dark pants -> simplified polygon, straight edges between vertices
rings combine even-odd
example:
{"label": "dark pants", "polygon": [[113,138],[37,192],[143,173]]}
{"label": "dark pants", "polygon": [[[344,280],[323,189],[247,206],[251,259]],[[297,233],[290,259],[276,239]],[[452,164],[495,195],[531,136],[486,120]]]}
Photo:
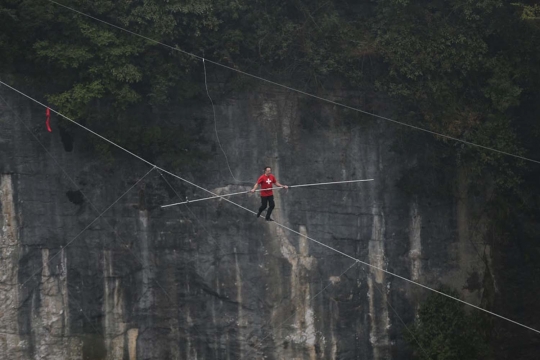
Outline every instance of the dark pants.
{"label": "dark pants", "polygon": [[266,220],[270,219],[270,216],[275,206],[274,200],[274,196],[267,196],[265,197],[261,196],[261,207],[259,208],[258,215],[256,216],[260,216],[263,210],[264,211],[267,207],[267,206],[269,202],[269,207],[266,214]]}

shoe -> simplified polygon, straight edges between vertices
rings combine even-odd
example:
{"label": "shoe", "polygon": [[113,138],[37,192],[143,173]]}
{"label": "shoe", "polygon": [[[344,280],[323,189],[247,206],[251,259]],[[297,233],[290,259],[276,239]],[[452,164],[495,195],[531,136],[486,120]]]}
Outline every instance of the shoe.
{"label": "shoe", "polygon": [[275,221],[274,220],[270,218],[266,218],[265,220],[271,222]]}
{"label": "shoe", "polygon": [[257,218],[259,218],[261,214],[262,213],[258,213],[257,216]]}

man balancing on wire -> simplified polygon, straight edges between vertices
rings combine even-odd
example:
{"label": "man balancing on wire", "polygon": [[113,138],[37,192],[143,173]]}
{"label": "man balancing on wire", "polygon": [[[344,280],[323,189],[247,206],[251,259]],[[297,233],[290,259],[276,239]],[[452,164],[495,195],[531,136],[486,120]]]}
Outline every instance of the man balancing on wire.
{"label": "man balancing on wire", "polygon": [[[257,214],[257,219],[261,214],[267,207],[269,202],[269,207],[266,213],[265,221],[274,221],[270,217],[273,210],[275,206],[272,188],[275,183],[277,187],[282,187],[288,190],[288,186],[280,184],[276,179],[271,173],[271,168],[267,166],[264,169],[264,174],[260,176],[253,188],[250,192],[253,194],[260,184],[262,189],[261,194],[261,206]],[[271,189],[269,190],[263,190],[265,189]]]}

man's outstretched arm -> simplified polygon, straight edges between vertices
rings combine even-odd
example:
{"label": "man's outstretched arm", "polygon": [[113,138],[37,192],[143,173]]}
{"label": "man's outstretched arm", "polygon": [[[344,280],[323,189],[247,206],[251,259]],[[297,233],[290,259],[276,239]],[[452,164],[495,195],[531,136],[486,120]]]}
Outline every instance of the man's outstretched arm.
{"label": "man's outstretched arm", "polygon": [[276,186],[286,188],[284,189],[288,189],[288,187],[289,186],[285,185],[280,184],[276,179]]}
{"label": "man's outstretched arm", "polygon": [[250,191],[252,193],[254,193],[257,188],[258,188],[259,184],[258,181]]}

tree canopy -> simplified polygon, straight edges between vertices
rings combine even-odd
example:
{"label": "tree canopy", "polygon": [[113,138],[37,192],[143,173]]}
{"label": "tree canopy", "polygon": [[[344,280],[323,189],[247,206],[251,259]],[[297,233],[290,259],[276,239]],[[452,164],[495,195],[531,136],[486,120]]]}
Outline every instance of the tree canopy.
{"label": "tree canopy", "polygon": [[[538,83],[539,35],[536,23],[538,6],[525,3],[509,3],[499,0],[450,0],[428,1],[386,0],[370,1],[332,0],[303,1],[267,0],[175,0],[164,2],[154,0],[121,2],[76,0],[66,3],[70,7],[156,40],[237,68],[307,88],[368,86],[394,97],[401,109],[401,119],[450,135],[518,154],[527,153],[516,132],[520,108],[531,98]],[[202,93],[200,61],[87,18],[48,1],[6,0],[0,8],[0,51],[3,59],[1,71],[27,80],[31,79],[51,104],[70,116],[100,123],[125,125],[125,120],[170,102],[196,97]],[[148,143],[160,137],[159,130],[147,122],[122,138],[131,144]],[[481,157],[472,156],[481,168],[496,164],[509,175],[500,180],[511,187],[517,181],[500,155],[483,153]],[[144,133],[148,140],[134,135]],[[97,114],[95,108],[108,109]]]}
{"label": "tree canopy", "polygon": [[[431,294],[419,308],[417,317],[413,325],[406,329],[404,336],[415,351],[415,359],[430,360],[455,360],[472,359],[479,360],[492,358],[487,335],[485,321],[478,313],[467,313],[462,304],[438,294]],[[444,292],[454,297],[460,298],[458,293],[449,289],[443,289]]]}

